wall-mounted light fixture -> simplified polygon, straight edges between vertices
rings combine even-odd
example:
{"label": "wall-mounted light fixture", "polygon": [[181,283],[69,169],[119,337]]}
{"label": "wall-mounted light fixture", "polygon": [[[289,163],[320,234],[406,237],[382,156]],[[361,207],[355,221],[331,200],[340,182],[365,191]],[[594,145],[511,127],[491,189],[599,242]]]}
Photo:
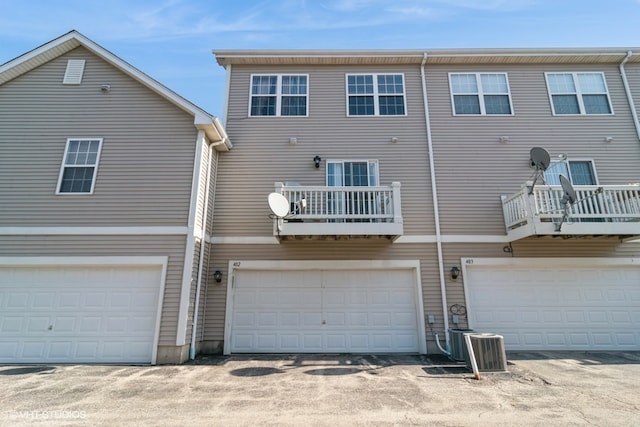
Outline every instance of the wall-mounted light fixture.
{"label": "wall-mounted light fixture", "polygon": [[220,270],[216,270],[213,275],[213,277],[216,283],[221,283],[222,279],[222,273]]}
{"label": "wall-mounted light fixture", "polygon": [[315,166],[315,168],[319,168],[321,160],[322,160],[320,156],[316,155],[313,159]]}
{"label": "wall-mounted light fixture", "polygon": [[392,137],[391,140],[391,142],[395,144],[398,143],[398,138],[396,137]]}
{"label": "wall-mounted light fixture", "polygon": [[605,138],[605,142],[609,143],[613,142],[613,137],[609,136],[608,136],[606,137]]}
{"label": "wall-mounted light fixture", "polygon": [[104,93],[109,92],[111,89],[111,85],[109,84],[104,84],[100,86],[100,90]]}
{"label": "wall-mounted light fixture", "polygon": [[510,141],[510,137],[505,135],[506,136],[500,136],[499,141],[501,142],[499,143],[505,144],[509,142]]}
{"label": "wall-mounted light fixture", "polygon": [[453,266],[450,271],[450,277],[453,281],[457,280],[460,274],[460,271],[458,267],[457,266]]}
{"label": "wall-mounted light fixture", "polygon": [[289,140],[289,144],[294,145],[296,145],[298,142],[296,137],[290,137]]}

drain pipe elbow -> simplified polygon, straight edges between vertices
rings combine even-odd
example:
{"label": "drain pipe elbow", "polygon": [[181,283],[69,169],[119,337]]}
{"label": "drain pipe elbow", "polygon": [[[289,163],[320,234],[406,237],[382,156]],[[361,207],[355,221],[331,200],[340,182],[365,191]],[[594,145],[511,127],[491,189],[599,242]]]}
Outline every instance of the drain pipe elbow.
{"label": "drain pipe elbow", "polygon": [[447,347],[447,349],[445,349],[441,346],[439,338],[437,332],[435,335],[434,333],[435,339],[435,341],[438,348],[441,352],[448,356],[451,356],[451,351],[448,350],[448,349],[448,345],[444,345]]}

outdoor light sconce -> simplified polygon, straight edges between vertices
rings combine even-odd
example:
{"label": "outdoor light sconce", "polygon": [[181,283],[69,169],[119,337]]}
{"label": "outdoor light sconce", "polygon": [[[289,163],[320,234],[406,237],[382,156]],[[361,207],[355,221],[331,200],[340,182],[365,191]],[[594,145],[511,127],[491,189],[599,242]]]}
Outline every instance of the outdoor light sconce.
{"label": "outdoor light sconce", "polygon": [[222,279],[222,273],[220,270],[216,270],[213,275],[213,277],[216,283],[221,283]]}
{"label": "outdoor light sconce", "polygon": [[322,160],[320,156],[316,155],[313,159],[315,166],[315,168],[319,168],[321,160]]}
{"label": "outdoor light sconce", "polygon": [[457,266],[453,266],[450,271],[450,276],[453,281],[457,280],[460,274],[460,271],[458,267]]}

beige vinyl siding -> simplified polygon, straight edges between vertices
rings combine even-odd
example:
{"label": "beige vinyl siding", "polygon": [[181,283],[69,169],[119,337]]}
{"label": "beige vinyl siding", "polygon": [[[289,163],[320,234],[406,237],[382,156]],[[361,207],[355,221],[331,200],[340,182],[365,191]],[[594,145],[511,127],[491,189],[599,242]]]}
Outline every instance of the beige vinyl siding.
{"label": "beige vinyl siding", "polygon": [[640,114],[640,64],[633,63],[635,64],[628,64],[625,66],[625,70],[632,95],[633,100],[636,111]]}
{"label": "beige vinyl siding", "polygon": [[[524,66],[495,64],[490,66],[427,66],[427,82],[442,229],[443,234],[501,235],[505,234],[500,196],[515,193],[532,175],[533,171],[529,166],[529,150],[536,146],[544,147],[551,153],[552,159],[565,152],[570,158],[594,159],[600,184],[623,184],[640,181],[640,151],[622,81],[616,64],[578,65],[528,65]],[[615,115],[552,116],[544,72],[565,72],[586,71],[604,72]],[[448,78],[449,72],[507,72],[511,91],[514,116],[453,116]],[[510,138],[507,144],[500,143],[499,138],[504,135]],[[615,139],[610,145],[605,142],[607,135]]]}
{"label": "beige vinyl siding", "polygon": [[192,249],[194,255],[192,264],[190,286],[188,311],[187,315],[186,336],[186,342],[189,343],[191,335],[195,310],[195,299],[197,291],[197,283],[199,276],[199,267],[201,252],[201,241],[200,237],[196,237],[194,241],[194,245]]}
{"label": "beige vinyl siding", "polygon": [[[217,285],[212,277],[215,270],[210,271],[210,256],[212,249],[212,244],[206,243],[204,247],[203,274],[200,292],[200,299],[198,309],[198,322],[196,332],[196,342],[201,341],[204,333],[204,323],[207,315],[206,308],[206,304],[208,285],[209,283]],[[190,341],[190,335],[187,340]],[[195,307],[195,300],[194,305]]]}
{"label": "beige vinyl siding", "polygon": [[[78,48],[0,86],[0,201],[0,225],[24,226],[133,225],[187,225],[192,174],[197,131],[193,124],[193,117],[83,48]],[[68,137],[93,137],[104,138],[93,195],[55,195],[59,173],[66,142]],[[86,64],[82,84],[71,86],[61,84],[68,59],[86,59]],[[110,84],[111,90],[105,94],[99,89],[104,84]]]}
{"label": "beige vinyl siding", "polygon": [[159,345],[175,346],[176,339],[178,311],[179,311],[185,247],[185,236],[4,236],[0,235],[0,256],[31,257],[45,256],[58,257],[91,256],[168,256],[168,262],[161,320]]}
{"label": "beige vinyl siding", "polygon": [[206,222],[206,232],[210,237],[213,233],[213,220],[215,208],[215,202],[217,186],[217,173],[220,156],[218,151],[214,150],[212,154],[211,163],[211,169],[209,189],[209,195],[208,216]]}
{"label": "beige vinyl siding", "polygon": [[[273,223],[268,217],[267,195],[274,190],[274,183],[292,181],[305,185],[326,185],[326,161],[343,159],[356,160],[379,159],[379,176],[381,185],[389,185],[395,181],[401,182],[402,205],[405,234],[423,234],[434,233],[433,212],[428,169],[428,153],[419,66],[405,66],[265,67],[233,66],[232,70],[228,114],[226,129],[235,146],[232,152],[226,154],[219,166],[214,225],[216,235],[273,235]],[[408,116],[347,117],[345,79],[346,73],[404,73],[407,110]],[[248,117],[250,75],[263,73],[309,74],[309,117]],[[322,159],[321,167],[316,170],[311,159],[318,154]],[[293,137],[297,138],[297,145],[291,145],[288,140]],[[390,142],[393,137],[399,138],[397,144]]]}
{"label": "beige vinyl siding", "polygon": [[435,314],[442,329],[442,313],[436,250],[435,245],[423,244],[397,244],[391,245],[386,241],[374,239],[370,240],[359,239],[346,241],[299,241],[278,245],[216,245],[212,258],[210,269],[211,273],[219,268],[223,273],[222,283],[218,284],[211,279],[207,286],[205,329],[204,341],[223,341],[229,261],[268,260],[285,260],[289,261],[314,260],[420,260],[421,268],[421,276],[425,314]]}

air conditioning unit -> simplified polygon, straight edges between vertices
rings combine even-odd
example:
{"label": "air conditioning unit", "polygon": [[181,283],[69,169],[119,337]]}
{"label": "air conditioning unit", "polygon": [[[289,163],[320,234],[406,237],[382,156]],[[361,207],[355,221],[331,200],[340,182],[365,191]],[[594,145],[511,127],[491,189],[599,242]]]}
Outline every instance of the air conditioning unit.
{"label": "air conditioning unit", "polygon": [[475,332],[471,329],[449,329],[449,334],[451,350],[451,359],[458,361],[464,361],[468,360],[468,352],[464,338],[464,334]]}
{"label": "air conditioning unit", "polygon": [[[481,372],[501,372],[507,370],[507,361],[503,337],[499,335],[490,333],[471,333],[470,338],[472,347],[478,369]],[[467,367],[471,368],[471,364],[469,356],[467,354]]]}

